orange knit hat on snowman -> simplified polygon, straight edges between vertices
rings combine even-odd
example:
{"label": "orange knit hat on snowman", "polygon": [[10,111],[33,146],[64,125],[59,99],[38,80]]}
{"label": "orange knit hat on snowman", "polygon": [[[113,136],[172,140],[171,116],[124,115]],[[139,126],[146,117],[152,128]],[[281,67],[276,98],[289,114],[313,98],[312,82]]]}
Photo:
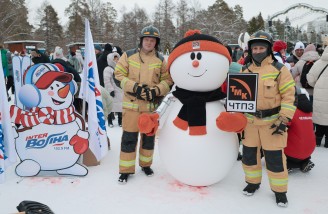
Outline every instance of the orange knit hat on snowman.
{"label": "orange knit hat on snowman", "polygon": [[167,70],[169,70],[171,65],[175,59],[184,54],[189,52],[198,51],[206,51],[218,53],[226,57],[229,61],[231,64],[231,58],[229,52],[225,46],[217,39],[214,37],[204,34],[200,34],[202,33],[198,30],[190,30],[185,33],[184,38],[177,43],[170,54],[168,60],[167,66]]}

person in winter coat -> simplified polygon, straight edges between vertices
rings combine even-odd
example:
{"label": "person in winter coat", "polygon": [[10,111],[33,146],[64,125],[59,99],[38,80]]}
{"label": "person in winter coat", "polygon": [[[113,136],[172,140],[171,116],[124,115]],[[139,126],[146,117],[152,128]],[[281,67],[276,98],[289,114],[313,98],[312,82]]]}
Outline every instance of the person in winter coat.
{"label": "person in winter coat", "polygon": [[79,74],[80,73],[82,72],[82,68],[83,64],[81,64],[81,63],[77,57],[76,54],[76,52],[72,51],[71,50],[70,55],[71,55],[68,61],[69,61],[69,62]]}
{"label": "person in winter coat", "polygon": [[249,52],[252,63],[243,67],[242,73],[258,73],[258,84],[257,105],[255,113],[245,113],[248,122],[244,132],[242,163],[245,175],[247,185],[242,192],[248,196],[253,195],[260,186],[262,177],[261,148],[263,149],[266,165],[267,172],[271,189],[275,194],[277,206],[287,207],[288,202],[286,194],[288,181],[288,173],[286,165],[286,158],[283,151],[287,143],[287,125],[293,116],[296,109],[294,105],[295,95],[295,83],[289,71],[283,64],[276,62],[272,52],[272,46],[273,40],[270,34],[263,31],[258,31],[251,36],[248,42]]}
{"label": "person in winter coat", "polygon": [[[120,174],[119,183],[126,183],[130,174],[135,174],[136,147],[138,142],[139,129],[137,124],[139,116],[143,113],[150,113],[154,111],[163,97],[170,91],[170,87],[173,83],[169,73],[166,69],[166,62],[163,56],[158,53],[158,49],[160,41],[160,34],[158,29],[152,26],[147,26],[141,31],[139,48],[133,49],[128,51],[123,54],[116,66],[114,74],[124,92],[123,101],[123,109],[122,124],[123,132],[122,137],[119,170]],[[154,173],[150,167],[152,163],[154,147],[155,136],[148,136],[145,134],[141,134],[141,139],[139,151],[139,164],[142,168],[142,171],[148,176],[152,176]]]}
{"label": "person in winter coat", "polygon": [[113,109],[110,115],[108,115],[108,123],[110,127],[113,127],[113,123],[112,120],[114,112],[118,112],[118,123],[121,128],[122,124],[122,109],[123,93],[122,89],[115,84],[114,77],[114,72],[116,64],[121,56],[117,53],[111,53],[107,55],[108,66],[105,68],[104,73],[104,82],[106,90],[108,91],[113,98]]}
{"label": "person in winter coat", "polygon": [[294,116],[291,122],[288,126],[288,131],[287,146],[284,150],[287,160],[287,167],[290,173],[294,168],[299,169],[303,172],[308,172],[314,167],[314,163],[310,160],[316,144],[315,141],[315,137],[313,129],[312,112],[312,105],[304,88],[298,88],[297,86],[296,90],[295,105],[297,108],[295,112]]}
{"label": "person in winter coat", "polygon": [[304,53],[305,45],[301,42],[300,41],[296,43],[293,51],[291,55],[287,58],[287,62],[292,66],[290,67],[294,67],[294,66],[299,60],[303,54]]}
{"label": "person in winter coat", "polygon": [[58,63],[62,66],[63,66],[65,70],[63,71],[73,74],[74,78],[74,81],[77,83],[81,83],[81,78],[77,71],[72,66],[68,61],[66,57],[64,57],[63,50],[63,49],[58,46],[55,49],[54,55],[54,59],[50,62],[54,64],[57,63]]}
{"label": "person in winter coat", "polygon": [[278,62],[284,64],[290,71],[291,67],[290,65],[286,60],[286,55],[287,43],[281,40],[278,40],[274,42],[273,46],[274,56],[278,61]]}
{"label": "person in winter coat", "polygon": [[98,44],[94,45],[94,46],[96,58],[98,61],[99,56],[100,57],[102,53],[102,47]]}
{"label": "person in winter coat", "polygon": [[4,75],[5,79],[9,74],[8,65],[7,55],[5,54],[7,54],[7,50],[4,49],[3,45],[0,45],[0,51],[2,63],[3,73],[4,71]]}
{"label": "person in winter coat", "polygon": [[250,57],[248,53],[248,50],[244,50],[243,54],[237,62],[237,63],[241,65],[245,65],[249,63],[250,61]]}
{"label": "person in winter coat", "polygon": [[80,49],[76,50],[76,57],[79,61],[82,66],[81,67],[81,73],[83,70],[84,60]]}
{"label": "person in winter coat", "polygon": [[[301,80],[302,72],[303,68],[306,63],[313,63],[319,59],[320,57],[314,45],[313,44],[309,44],[305,49],[303,54],[300,59],[292,69],[291,68],[292,75],[298,87],[302,88]],[[311,88],[306,88],[307,92],[309,93],[311,102],[312,102],[313,98],[313,89]]]}
{"label": "person in winter coat", "polygon": [[324,51],[320,59],[316,62],[314,64],[311,69],[307,75],[308,84],[314,87],[313,98],[313,121],[316,125],[316,133],[315,131],[316,139],[316,143],[319,147],[323,138],[325,135],[325,142],[324,147],[328,148],[328,107],[327,109],[328,103],[328,49],[328,45],[324,50]]}
{"label": "person in winter coat", "polygon": [[105,46],[104,51],[97,59],[98,72],[99,76],[100,85],[104,87],[104,77],[103,72],[104,74],[104,69],[108,66],[107,59],[107,55],[110,53],[112,53],[112,47],[111,45],[107,43]]}
{"label": "person in winter coat", "polygon": [[113,48],[113,52],[117,52],[121,57],[123,53],[123,52],[121,48],[118,46],[114,46]]}
{"label": "person in winter coat", "polygon": [[34,64],[45,63],[49,63],[50,61],[49,57],[45,54],[41,53],[38,49],[32,49],[30,53],[31,55],[31,59],[33,63]]}

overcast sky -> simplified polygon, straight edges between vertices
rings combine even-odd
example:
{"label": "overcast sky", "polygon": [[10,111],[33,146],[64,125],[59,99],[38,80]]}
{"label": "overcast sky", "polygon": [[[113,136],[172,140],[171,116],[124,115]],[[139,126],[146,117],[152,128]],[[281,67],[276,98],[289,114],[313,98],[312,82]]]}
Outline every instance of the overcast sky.
{"label": "overcast sky", "polygon": [[[328,10],[328,5],[327,0],[300,0],[266,0],[262,1],[258,0],[225,0],[231,8],[237,4],[242,5],[244,12],[244,16],[247,21],[252,17],[258,15],[260,11],[265,20],[268,16],[280,11],[284,10],[290,6],[301,2],[309,4],[315,7],[324,7]],[[119,13],[124,6],[130,12],[136,3],[141,8],[145,8],[149,15],[150,15],[154,12],[155,8],[159,1],[160,0],[102,0],[105,1],[110,1],[114,7]],[[61,24],[65,24],[67,21],[67,17],[64,16],[64,11],[68,6],[71,0],[48,0],[52,5],[60,16]],[[34,19],[34,15],[37,8],[41,5],[44,0],[26,0],[28,8],[30,9],[30,20]],[[216,0],[197,0],[201,3],[202,9],[207,9],[207,7],[213,5]],[[175,3],[180,2],[177,0],[171,0]],[[189,3],[195,0],[187,0]],[[263,4],[266,6],[259,6]],[[121,16],[118,14],[119,18]],[[258,3],[261,2],[261,4]]]}

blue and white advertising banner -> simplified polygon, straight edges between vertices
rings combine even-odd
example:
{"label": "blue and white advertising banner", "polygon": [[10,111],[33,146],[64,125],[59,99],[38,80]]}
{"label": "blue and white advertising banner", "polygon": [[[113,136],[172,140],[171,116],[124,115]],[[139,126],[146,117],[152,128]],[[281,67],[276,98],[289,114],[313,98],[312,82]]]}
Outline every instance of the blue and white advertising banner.
{"label": "blue and white advertising banner", "polygon": [[2,65],[2,61],[0,59],[0,183],[3,183],[5,180],[5,176],[6,168],[15,163],[16,161],[16,155],[14,141],[14,135],[10,119],[8,100],[6,91],[6,87]]}
{"label": "blue and white advertising banner", "polygon": [[100,87],[99,78],[94,46],[89,22],[86,18],[85,23],[85,61],[81,86],[82,98],[85,99],[88,104],[88,130],[90,134],[90,148],[93,153],[98,161],[99,161],[107,154],[108,150],[107,135],[106,131],[105,118],[103,110],[103,106]]}

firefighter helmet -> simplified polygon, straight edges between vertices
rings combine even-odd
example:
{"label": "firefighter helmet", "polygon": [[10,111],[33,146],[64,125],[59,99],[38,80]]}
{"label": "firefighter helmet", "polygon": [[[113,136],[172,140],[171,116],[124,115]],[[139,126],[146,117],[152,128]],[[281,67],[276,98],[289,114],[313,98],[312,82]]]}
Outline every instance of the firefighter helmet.
{"label": "firefighter helmet", "polygon": [[248,41],[248,47],[250,50],[252,43],[261,41],[265,42],[269,45],[269,49],[271,49],[272,48],[273,40],[272,36],[268,33],[261,30],[258,31],[251,35],[249,40]]}
{"label": "firefighter helmet", "polygon": [[151,25],[149,26],[148,26],[142,29],[141,33],[140,38],[147,37],[152,37],[160,39],[160,34],[159,30],[155,27]]}

